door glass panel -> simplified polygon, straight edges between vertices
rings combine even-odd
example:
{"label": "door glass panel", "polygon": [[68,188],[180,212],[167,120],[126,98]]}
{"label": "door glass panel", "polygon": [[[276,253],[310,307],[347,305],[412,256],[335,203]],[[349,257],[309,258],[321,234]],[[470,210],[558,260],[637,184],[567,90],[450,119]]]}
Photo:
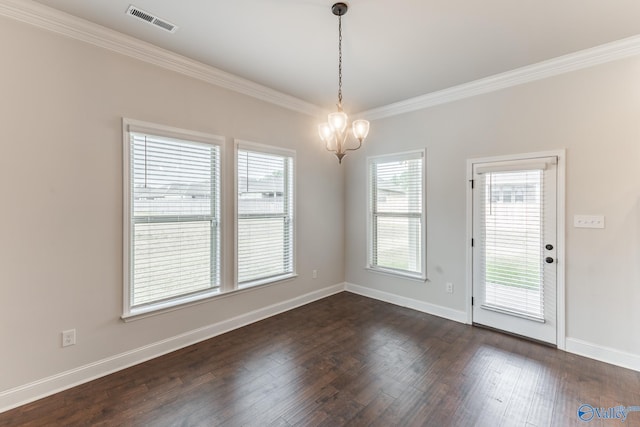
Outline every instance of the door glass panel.
{"label": "door glass panel", "polygon": [[481,269],[483,277],[483,305],[488,308],[494,308],[540,319],[544,318],[542,247],[543,225],[543,170],[522,170],[485,173],[481,175],[481,193],[480,214],[483,249],[481,253]]}

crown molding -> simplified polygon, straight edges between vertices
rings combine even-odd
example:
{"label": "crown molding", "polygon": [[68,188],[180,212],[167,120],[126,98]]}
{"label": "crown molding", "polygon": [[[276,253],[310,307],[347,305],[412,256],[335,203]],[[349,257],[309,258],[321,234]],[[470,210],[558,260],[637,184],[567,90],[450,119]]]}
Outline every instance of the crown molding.
{"label": "crown molding", "polygon": [[365,111],[357,114],[358,117],[365,117],[369,120],[375,120],[399,115],[482,94],[551,77],[633,56],[640,54],[640,35],[630,37],[565,55],[541,62],[452,87]]}
{"label": "crown molding", "polygon": [[30,0],[0,0],[0,15],[33,25],[71,38],[98,46],[181,74],[294,111],[312,116],[323,115],[323,110],[313,104],[204,64],[132,37]]}
{"label": "crown molding", "polygon": [[[148,43],[30,0],[0,0],[0,15],[20,21],[78,40],[88,43],[239,93],[285,108],[314,117],[323,116],[327,111],[313,104],[204,64]],[[640,35],[638,35],[573,53],[452,87],[358,113],[355,117],[365,117],[369,120],[381,119],[411,112],[515,86],[594,66],[640,54]]]}

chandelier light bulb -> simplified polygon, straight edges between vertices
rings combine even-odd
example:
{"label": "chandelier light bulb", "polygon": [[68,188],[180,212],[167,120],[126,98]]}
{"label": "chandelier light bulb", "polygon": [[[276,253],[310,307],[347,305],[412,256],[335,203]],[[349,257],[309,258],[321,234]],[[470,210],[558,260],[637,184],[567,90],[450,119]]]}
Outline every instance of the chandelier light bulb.
{"label": "chandelier light bulb", "polygon": [[342,133],[346,130],[348,121],[348,117],[346,113],[339,111],[340,112],[335,112],[328,115],[328,121],[332,129],[337,132]]}
{"label": "chandelier light bulb", "polygon": [[352,130],[355,137],[360,143],[365,139],[368,134],[369,130],[369,122],[366,120],[359,119],[361,120],[355,120],[352,125]]}
{"label": "chandelier light bulb", "polygon": [[319,125],[318,126],[318,130],[321,140],[326,143],[329,143],[333,135],[333,131],[329,123],[323,123]]}

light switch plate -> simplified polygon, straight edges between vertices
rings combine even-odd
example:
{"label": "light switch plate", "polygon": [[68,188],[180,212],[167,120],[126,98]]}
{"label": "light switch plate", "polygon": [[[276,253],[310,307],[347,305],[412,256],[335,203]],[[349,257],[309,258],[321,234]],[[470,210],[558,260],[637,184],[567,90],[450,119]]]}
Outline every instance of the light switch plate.
{"label": "light switch plate", "polygon": [[605,228],[605,217],[602,215],[574,215],[574,227],[579,228],[601,228],[601,229]]}

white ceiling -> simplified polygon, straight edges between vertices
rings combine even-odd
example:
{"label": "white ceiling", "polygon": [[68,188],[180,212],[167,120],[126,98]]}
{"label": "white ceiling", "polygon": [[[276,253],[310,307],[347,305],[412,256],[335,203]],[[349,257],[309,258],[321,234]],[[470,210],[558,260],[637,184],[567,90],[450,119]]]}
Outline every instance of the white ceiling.
{"label": "white ceiling", "polygon": [[[636,0],[401,0],[351,0],[348,14],[343,17],[343,86],[345,111],[352,112],[367,110],[450,87],[605,43],[640,34],[640,1]],[[331,12],[332,0],[37,0],[37,2],[105,26],[327,109],[333,109],[337,96],[337,19]],[[130,4],[177,25],[179,29],[172,34],[125,14]]]}

